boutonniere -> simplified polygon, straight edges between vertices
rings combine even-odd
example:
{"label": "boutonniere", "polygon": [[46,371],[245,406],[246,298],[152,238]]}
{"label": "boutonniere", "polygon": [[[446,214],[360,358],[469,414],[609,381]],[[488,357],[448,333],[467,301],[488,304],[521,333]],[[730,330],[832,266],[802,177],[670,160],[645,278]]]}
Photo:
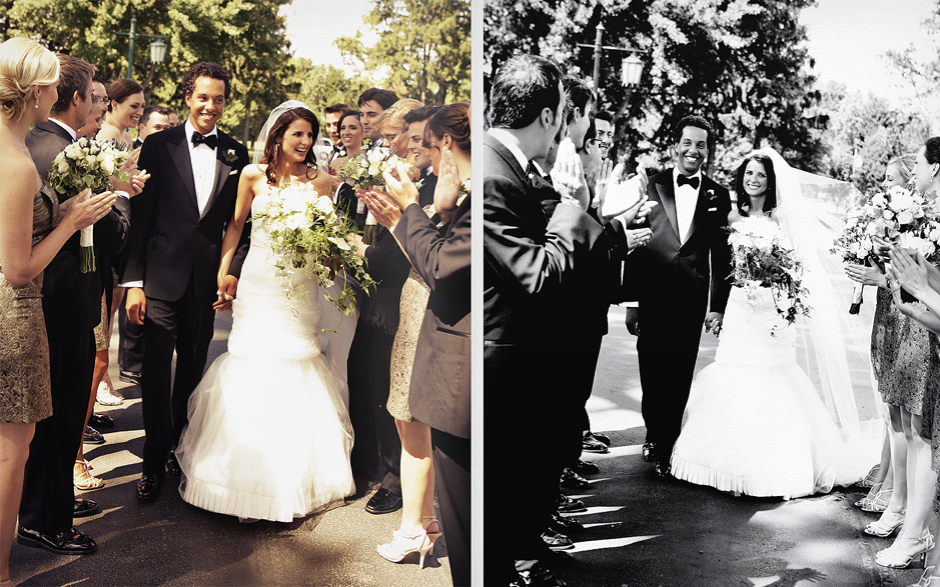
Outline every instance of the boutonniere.
{"label": "boutonniere", "polygon": [[471,189],[471,183],[469,179],[461,184],[459,192],[460,196],[465,196],[469,194]]}
{"label": "boutonniere", "polygon": [[713,189],[709,189],[706,193],[710,201],[717,199],[717,197]]}
{"label": "boutonniere", "polygon": [[224,159],[228,164],[234,163],[238,158],[236,153],[233,149],[229,149],[226,153]]}
{"label": "boutonniere", "polygon": [[426,179],[422,178],[414,182],[415,187],[419,190],[423,188],[424,186],[425,180]]}

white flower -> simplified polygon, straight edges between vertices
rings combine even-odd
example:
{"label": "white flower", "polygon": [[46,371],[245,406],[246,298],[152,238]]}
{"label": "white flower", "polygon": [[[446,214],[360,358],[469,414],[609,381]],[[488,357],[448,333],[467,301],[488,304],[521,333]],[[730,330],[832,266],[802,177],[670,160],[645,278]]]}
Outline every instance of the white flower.
{"label": "white flower", "polygon": [[882,218],[885,220],[891,220],[894,218],[894,214],[891,210],[887,209],[883,212],[883,214]]}
{"label": "white flower", "polygon": [[871,203],[872,205],[884,208],[888,204],[883,194],[877,194],[872,198]]}
{"label": "white flower", "polygon": [[285,224],[288,229],[296,229],[303,228],[307,226],[306,217],[302,210],[298,212],[294,212],[288,215],[285,219]]}
{"label": "white flower", "polygon": [[59,174],[67,174],[70,168],[69,164],[64,158],[58,161],[57,165]]}
{"label": "white flower", "polygon": [[321,196],[316,199],[315,204],[316,209],[324,215],[328,216],[334,212],[333,204],[329,196]]}
{"label": "white flower", "polygon": [[68,146],[65,150],[66,157],[71,159],[75,159],[79,157],[81,153],[81,151],[77,144],[73,143]]}
{"label": "white flower", "polygon": [[342,250],[350,250],[350,246],[346,240],[336,237],[330,236],[327,240],[335,245]]}
{"label": "white flower", "polygon": [[901,193],[893,193],[891,196],[891,200],[888,207],[895,212],[899,212],[910,209],[914,204],[914,200],[911,194],[902,191]]}
{"label": "white flower", "polygon": [[909,224],[914,221],[914,216],[910,210],[902,210],[897,215],[897,220],[899,224]]}

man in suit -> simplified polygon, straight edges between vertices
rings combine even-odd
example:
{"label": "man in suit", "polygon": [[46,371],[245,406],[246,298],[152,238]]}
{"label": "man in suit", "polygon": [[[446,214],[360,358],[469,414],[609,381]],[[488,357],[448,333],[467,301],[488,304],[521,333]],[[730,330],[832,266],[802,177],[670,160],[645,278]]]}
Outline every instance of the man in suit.
{"label": "man in suit", "polygon": [[[547,156],[550,146],[564,134],[565,96],[558,67],[547,59],[522,54],[507,61],[496,74],[490,96],[490,129],[484,139],[484,371],[488,428],[514,431],[513,437],[538,447],[519,460],[499,442],[487,443],[486,543],[500,565],[487,567],[487,581],[506,583],[522,575],[524,580],[549,585],[559,584],[545,564],[551,553],[541,537],[555,510],[559,476],[573,449],[576,455],[581,440],[570,424],[570,398],[562,395],[572,374],[570,352],[573,342],[566,334],[569,315],[563,301],[585,285],[570,282],[571,268],[595,255],[607,256],[615,235],[587,213],[587,195],[576,154],[560,155],[554,181],[559,200],[550,217],[542,210],[542,175],[530,161]],[[525,489],[517,499],[502,495],[503,488]],[[506,540],[506,523],[511,524],[512,539]],[[631,221],[635,209],[621,222]]]}
{"label": "man in suit", "polygon": [[408,137],[408,148],[413,158],[413,164],[420,172],[419,205],[423,208],[433,203],[434,190],[437,183],[437,176],[434,172],[427,150],[423,145],[424,132],[428,121],[441,106],[424,106],[407,112],[404,116],[404,120],[407,125],[405,132]]}
{"label": "man in suit", "polygon": [[373,140],[377,142],[382,138],[377,123],[378,119],[384,111],[391,107],[394,103],[398,101],[398,96],[392,91],[379,88],[369,88],[362,93],[357,102],[359,110],[361,113],[361,121],[364,138]]}
{"label": "man in suit", "polygon": [[[137,496],[144,501],[157,497],[167,471],[178,476],[181,470],[172,451],[186,422],[188,397],[202,377],[213,332],[214,310],[229,307],[248,245],[242,245],[220,289],[217,279],[223,232],[233,213],[240,172],[249,161],[247,148],[216,128],[231,90],[228,73],[216,63],[197,63],[183,77],[182,88],[190,114],[186,123],[149,136],[142,148],[138,164],[152,175],[144,190],[134,201],[134,220],[124,278],[127,289],[126,309],[131,322],[144,326],[145,348],[141,388],[145,433],[143,473],[137,485]],[[174,348],[178,356],[171,395],[170,371]]]}
{"label": "man in suit", "polygon": [[[92,538],[72,527],[73,517],[89,516],[99,508],[93,500],[75,499],[72,481],[72,468],[82,434],[90,396],[95,349],[93,330],[101,318],[102,282],[98,271],[84,273],[80,269],[80,236],[77,232],[68,240],[45,270],[43,278],[43,309],[49,344],[53,416],[37,423],[25,470],[24,487],[19,514],[18,542],[62,554],[87,554],[96,551],[96,543]],[[59,54],[60,70],[57,101],[47,122],[36,124],[26,137],[26,144],[41,176],[46,180],[54,158],[76,138],[76,130],[84,126],[92,104],[92,66],[80,59]],[[94,245],[98,254],[115,254],[124,247],[130,223],[129,185],[121,182],[116,188],[125,190],[107,216],[94,225]],[[63,201],[77,194],[59,195]]]}
{"label": "man in suit", "polygon": [[731,253],[725,228],[731,207],[728,191],[703,173],[702,168],[707,159],[712,130],[708,122],[700,116],[687,116],[680,121],[674,133],[676,166],[650,178],[648,192],[650,200],[661,204],[648,216],[653,235],[648,245],[629,257],[624,271],[638,277],[625,283],[626,300],[638,302],[627,309],[626,322],[628,330],[636,336],[642,388],[642,411],[647,430],[643,459],[656,462],[656,473],[661,476],[669,475],[672,448],[679,434],[694,372],[703,323],[710,329],[719,328],[730,291]]}
{"label": "man in suit", "polygon": [[[470,509],[471,303],[470,277],[471,271],[471,199],[469,195],[460,198],[457,189],[444,197],[436,197],[436,204],[454,210],[452,219],[440,228],[424,211],[417,193],[410,190],[391,189],[390,193],[402,209],[398,218],[383,219],[382,213],[369,204],[382,225],[390,229],[431,291],[417,343],[409,393],[409,406],[415,419],[429,425],[432,437],[436,492],[451,564],[453,585],[470,585]],[[456,165],[451,162],[452,168],[456,179]],[[409,184],[410,180],[405,178],[402,183]]]}

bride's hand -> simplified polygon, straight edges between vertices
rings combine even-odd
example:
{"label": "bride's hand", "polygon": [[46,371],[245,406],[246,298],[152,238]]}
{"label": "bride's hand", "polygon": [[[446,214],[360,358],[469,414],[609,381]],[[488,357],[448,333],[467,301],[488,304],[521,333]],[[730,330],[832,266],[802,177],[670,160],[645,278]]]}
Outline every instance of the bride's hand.
{"label": "bride's hand", "polygon": [[705,323],[706,331],[711,332],[717,337],[719,335],[723,325],[723,313],[711,312],[706,316]]}
{"label": "bride's hand", "polygon": [[219,298],[213,305],[213,309],[217,311],[231,311],[232,307],[232,302],[236,297],[238,282],[238,278],[231,275],[226,275],[223,279],[218,291]]}

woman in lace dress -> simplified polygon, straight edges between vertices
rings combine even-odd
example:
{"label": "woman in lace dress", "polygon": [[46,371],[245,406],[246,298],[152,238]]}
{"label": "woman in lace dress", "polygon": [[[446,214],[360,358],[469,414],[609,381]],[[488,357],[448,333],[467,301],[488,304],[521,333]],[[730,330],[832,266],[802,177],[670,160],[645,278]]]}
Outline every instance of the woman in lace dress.
{"label": "woman in lace dress", "polygon": [[59,62],[55,55],[34,41],[23,38],[12,38],[0,44],[0,155],[6,174],[5,180],[0,186],[0,341],[0,433],[0,522],[0,586],[11,587],[9,558],[23,483],[23,473],[36,423],[52,414],[48,346],[41,302],[42,272],[65,242],[78,230],[92,224],[107,214],[115,197],[107,192],[80,202],[82,197],[72,198],[60,207],[55,192],[40,177],[25,145],[26,133],[33,123],[47,121],[51,108],[56,101]]}

